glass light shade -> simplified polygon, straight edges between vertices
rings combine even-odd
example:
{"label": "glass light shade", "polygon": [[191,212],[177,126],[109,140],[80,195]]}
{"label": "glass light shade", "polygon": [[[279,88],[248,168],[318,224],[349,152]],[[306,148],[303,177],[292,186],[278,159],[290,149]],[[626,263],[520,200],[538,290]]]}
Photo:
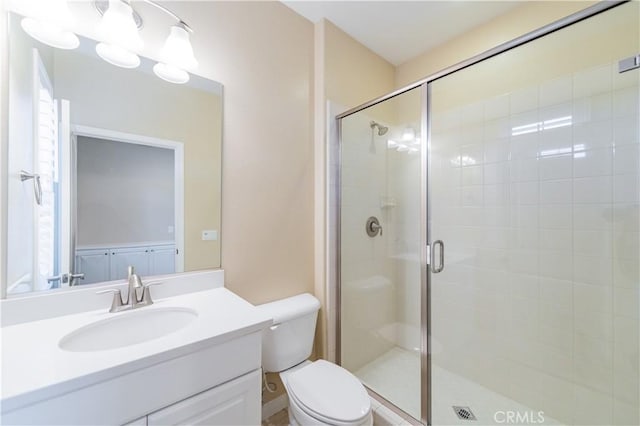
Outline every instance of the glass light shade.
{"label": "glass light shade", "polygon": [[100,57],[110,64],[124,68],[137,68],[140,64],[140,58],[135,54],[117,45],[105,43],[100,43],[96,45],[96,51]]}
{"label": "glass light shade", "polygon": [[72,31],[64,30],[54,24],[44,21],[40,21],[33,18],[22,18],[21,25],[25,32],[38,41],[53,47],[63,49],[76,49],[79,45],[79,39]]}
{"label": "glass light shade", "polygon": [[99,39],[106,44],[120,47],[131,52],[143,48],[143,42],[139,34],[133,15],[132,7],[121,0],[109,0],[109,6],[103,16],[97,30]]}
{"label": "glass light shade", "polygon": [[169,64],[159,63],[154,66],[153,70],[156,75],[160,78],[166,81],[177,84],[183,84],[188,82],[190,78],[188,73],[182,69]]}
{"label": "glass light shade", "polygon": [[21,25],[25,32],[35,39],[43,43],[57,48],[66,49],[74,49],[79,46],[79,39],[73,32],[69,30],[73,24],[73,19],[66,0],[39,0],[28,3],[30,7],[21,22]]}
{"label": "glass light shade", "polygon": [[170,28],[170,33],[165,42],[160,54],[160,62],[166,64],[172,65],[183,70],[192,70],[197,67],[198,63],[194,56],[188,33],[182,26],[177,25]]}

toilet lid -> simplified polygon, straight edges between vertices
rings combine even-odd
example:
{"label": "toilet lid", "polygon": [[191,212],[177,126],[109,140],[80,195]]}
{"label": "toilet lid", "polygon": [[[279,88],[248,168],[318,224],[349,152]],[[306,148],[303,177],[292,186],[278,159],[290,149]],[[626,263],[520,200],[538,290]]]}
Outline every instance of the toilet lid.
{"label": "toilet lid", "polygon": [[291,374],[288,378],[288,385],[296,400],[308,410],[322,417],[334,420],[338,422],[356,422],[366,416],[370,411],[371,406],[369,397],[364,387],[358,379],[346,370],[332,363],[323,360],[319,360]]}

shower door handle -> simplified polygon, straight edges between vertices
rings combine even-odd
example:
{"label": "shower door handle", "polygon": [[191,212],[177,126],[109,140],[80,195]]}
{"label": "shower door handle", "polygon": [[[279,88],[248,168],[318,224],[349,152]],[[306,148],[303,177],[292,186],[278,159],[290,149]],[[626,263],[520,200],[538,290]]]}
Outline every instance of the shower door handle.
{"label": "shower door handle", "polygon": [[[444,267],[444,244],[442,240],[437,240],[433,242],[433,243],[430,255],[431,256],[430,261],[430,266],[432,273],[439,273],[443,271]],[[439,260],[437,267],[436,265],[435,259],[436,255],[436,248],[440,247],[438,260]]]}

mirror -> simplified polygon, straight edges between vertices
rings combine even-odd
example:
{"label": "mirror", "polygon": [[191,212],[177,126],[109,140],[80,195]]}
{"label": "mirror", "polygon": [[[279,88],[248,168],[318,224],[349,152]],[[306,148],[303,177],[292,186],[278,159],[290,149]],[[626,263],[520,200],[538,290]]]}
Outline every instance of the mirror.
{"label": "mirror", "polygon": [[8,191],[7,274],[3,281],[8,295],[121,279],[127,276],[127,265],[133,265],[138,273],[145,276],[220,267],[220,253],[222,84],[192,75],[188,84],[178,85],[159,80],[152,72],[153,62],[143,57],[138,69],[117,68],[100,59],[95,52],[95,41],[81,37],[80,48],[71,51],[53,48],[37,42],[21,30],[21,16],[9,13],[9,134],[7,179]]}

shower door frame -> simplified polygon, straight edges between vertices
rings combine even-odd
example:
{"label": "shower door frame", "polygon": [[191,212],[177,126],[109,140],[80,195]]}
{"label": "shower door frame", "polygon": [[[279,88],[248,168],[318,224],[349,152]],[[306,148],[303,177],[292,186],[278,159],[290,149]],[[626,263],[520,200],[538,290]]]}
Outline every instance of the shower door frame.
{"label": "shower door frame", "polygon": [[[430,202],[431,198],[430,159],[429,153],[431,148],[431,83],[439,79],[513,49],[623,4],[632,0],[618,0],[614,1],[601,1],[589,7],[453,65],[394,91],[336,115],[337,133],[337,146],[328,158],[335,158],[337,167],[332,177],[335,184],[335,192],[329,195],[329,209],[335,216],[335,246],[329,245],[329,250],[333,250],[334,255],[329,257],[329,288],[335,289],[335,362],[341,366],[341,207],[342,159],[341,150],[343,142],[342,137],[342,119],[412,90],[421,87],[421,200],[420,241],[421,287],[420,337],[421,343],[421,419],[416,419],[396,406],[383,396],[367,387],[368,391],[376,395],[386,407],[399,414],[407,420],[412,419],[424,425],[431,425],[432,416],[431,401],[431,357],[430,353],[431,339],[431,272],[430,268],[431,232],[430,222],[431,216]],[[328,230],[333,225],[329,219]],[[335,276],[335,283],[330,281]]]}

